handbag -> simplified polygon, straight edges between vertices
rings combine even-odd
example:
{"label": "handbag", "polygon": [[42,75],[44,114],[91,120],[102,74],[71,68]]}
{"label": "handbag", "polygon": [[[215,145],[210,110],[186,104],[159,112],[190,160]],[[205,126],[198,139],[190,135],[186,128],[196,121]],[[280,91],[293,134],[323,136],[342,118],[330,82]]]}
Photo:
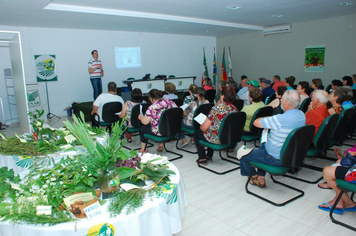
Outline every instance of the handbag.
{"label": "handbag", "polygon": [[347,153],[346,156],[344,156],[341,160],[340,164],[341,166],[345,166],[347,167],[352,166],[356,164],[356,157],[353,156],[349,153]]}
{"label": "handbag", "polygon": [[345,176],[345,181],[356,184],[356,164],[352,166],[348,171]]}

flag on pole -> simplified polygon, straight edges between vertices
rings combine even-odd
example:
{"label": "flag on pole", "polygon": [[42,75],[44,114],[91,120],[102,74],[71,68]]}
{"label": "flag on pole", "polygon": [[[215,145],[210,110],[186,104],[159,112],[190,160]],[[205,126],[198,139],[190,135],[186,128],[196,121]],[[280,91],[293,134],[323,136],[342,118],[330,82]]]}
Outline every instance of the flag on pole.
{"label": "flag on pole", "polygon": [[213,68],[213,85],[216,86],[216,61],[215,46],[214,49],[214,53]]}
{"label": "flag on pole", "polygon": [[232,77],[232,69],[231,54],[231,50],[229,46],[228,61],[228,77]]}
{"label": "flag on pole", "polygon": [[221,80],[227,81],[226,65],[225,64],[225,48],[224,46],[222,61],[221,76]]}
{"label": "flag on pole", "polygon": [[203,56],[204,54],[203,63],[203,71],[201,83],[201,86],[204,86],[205,84],[205,79],[209,77],[207,65],[205,54],[205,48],[203,48]]}

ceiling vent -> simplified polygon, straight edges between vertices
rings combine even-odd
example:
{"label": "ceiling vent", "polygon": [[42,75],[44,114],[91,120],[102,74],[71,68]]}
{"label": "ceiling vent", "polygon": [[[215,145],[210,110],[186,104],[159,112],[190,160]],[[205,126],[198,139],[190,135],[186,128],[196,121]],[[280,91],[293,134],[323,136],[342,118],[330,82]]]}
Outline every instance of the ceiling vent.
{"label": "ceiling vent", "polygon": [[291,25],[279,25],[281,26],[266,27],[263,31],[264,35],[278,34],[283,33],[290,33],[291,31]]}

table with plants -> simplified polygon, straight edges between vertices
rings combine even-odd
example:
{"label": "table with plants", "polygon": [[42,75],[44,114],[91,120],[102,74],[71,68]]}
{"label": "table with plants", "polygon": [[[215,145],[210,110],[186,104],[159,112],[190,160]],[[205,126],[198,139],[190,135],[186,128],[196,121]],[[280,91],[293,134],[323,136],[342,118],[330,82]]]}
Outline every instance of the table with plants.
{"label": "table with plants", "polygon": [[[25,171],[18,174],[11,168],[4,166],[0,168],[0,235],[84,235],[171,235],[180,231],[184,207],[187,203],[184,190],[184,184],[177,168],[164,157],[148,154],[141,156],[134,150],[122,150],[123,142],[121,138],[125,132],[124,121],[113,126],[111,135],[105,134],[105,140],[97,141],[96,136],[101,135],[100,131],[88,127],[83,116],[79,119],[73,116],[74,123],[65,120],[66,130],[57,130],[50,128],[44,128],[39,118],[42,112],[37,110],[37,114],[32,114],[32,123],[36,128],[31,137],[22,136],[8,137],[2,136],[0,142],[1,154],[8,156],[29,156],[30,161]],[[15,153],[10,151],[15,148],[23,151]],[[62,153],[55,156],[47,155],[54,152]],[[63,151],[65,144],[69,150]],[[74,137],[68,138],[68,134]]]}

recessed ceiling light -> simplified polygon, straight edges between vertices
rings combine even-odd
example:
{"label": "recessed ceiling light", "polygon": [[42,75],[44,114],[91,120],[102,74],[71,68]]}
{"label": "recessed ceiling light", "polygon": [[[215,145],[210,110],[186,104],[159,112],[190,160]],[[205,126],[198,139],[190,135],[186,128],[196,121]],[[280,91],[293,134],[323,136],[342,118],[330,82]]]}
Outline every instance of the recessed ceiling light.
{"label": "recessed ceiling light", "polygon": [[350,1],[346,2],[340,3],[341,6],[347,6],[355,4],[354,3]]}
{"label": "recessed ceiling light", "polygon": [[242,8],[241,7],[234,5],[235,6],[231,6],[227,7],[228,9],[235,10]]}
{"label": "recessed ceiling light", "polygon": [[283,17],[283,15],[277,14],[273,15],[272,16],[272,17],[277,18]]}

